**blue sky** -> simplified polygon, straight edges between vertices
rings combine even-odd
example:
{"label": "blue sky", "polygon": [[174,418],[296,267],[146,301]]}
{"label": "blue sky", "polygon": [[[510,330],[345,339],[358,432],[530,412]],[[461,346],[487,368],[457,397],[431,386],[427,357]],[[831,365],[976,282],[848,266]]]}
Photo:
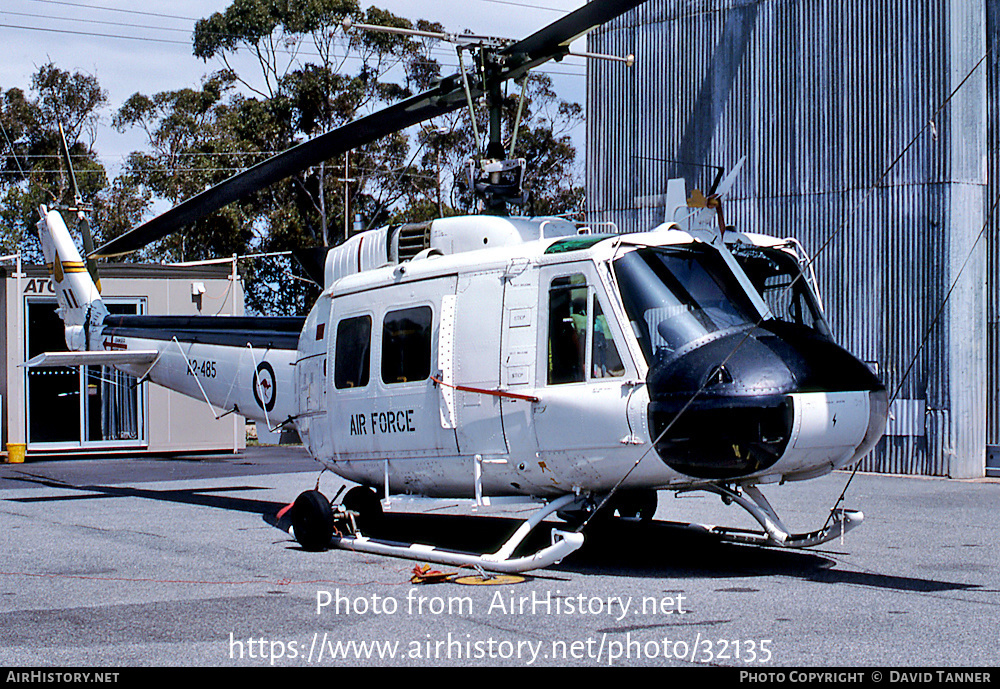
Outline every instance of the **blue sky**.
{"label": "blue sky", "polygon": [[[30,78],[39,66],[51,61],[64,70],[95,74],[108,93],[109,101],[96,134],[96,147],[108,168],[114,170],[123,156],[143,145],[143,138],[138,132],[119,134],[108,126],[113,110],[134,92],[152,93],[197,85],[203,75],[222,67],[221,63],[204,62],[191,55],[190,34],[194,20],[225,9],[230,0],[145,0],[141,3],[118,0],[3,0],[0,10],[0,34],[4,48],[0,69],[0,88],[29,87]],[[584,3],[580,0],[477,0],[423,2],[385,0],[373,4],[412,19],[423,18],[441,22],[448,30],[520,38],[535,31]],[[583,104],[585,97],[585,64],[581,58],[569,58],[562,63],[547,66],[560,97]],[[583,131],[574,134],[581,157],[583,153]],[[585,50],[585,41],[578,41],[573,50]],[[453,56],[442,54],[441,61],[455,62]]]}

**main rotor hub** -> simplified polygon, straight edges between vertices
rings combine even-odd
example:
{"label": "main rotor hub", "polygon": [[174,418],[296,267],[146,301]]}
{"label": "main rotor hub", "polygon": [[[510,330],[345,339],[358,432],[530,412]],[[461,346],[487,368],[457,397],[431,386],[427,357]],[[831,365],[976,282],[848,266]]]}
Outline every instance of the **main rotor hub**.
{"label": "main rotor hub", "polygon": [[489,210],[502,210],[507,204],[522,205],[527,201],[527,192],[523,189],[527,161],[523,158],[502,160],[488,159],[468,160],[467,165],[469,187],[483,200],[485,208]]}

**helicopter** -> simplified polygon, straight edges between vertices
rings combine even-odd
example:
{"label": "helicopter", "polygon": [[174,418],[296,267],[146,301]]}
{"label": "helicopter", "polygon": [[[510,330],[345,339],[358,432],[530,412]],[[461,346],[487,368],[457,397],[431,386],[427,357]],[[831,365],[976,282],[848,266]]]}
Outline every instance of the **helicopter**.
{"label": "helicopter", "polygon": [[[26,366],[108,365],[272,427],[294,426],[309,454],[331,472],[359,485],[330,500],[317,489],[305,491],[278,515],[305,550],[340,548],[499,572],[521,572],[556,564],[583,545],[586,526],[599,516],[651,520],[659,491],[706,491],[745,509],[762,527],[762,532],[710,527],[722,541],[803,548],[829,541],[862,523],[861,511],[835,508],[822,528],[802,535],[788,532],[759,486],[816,478],[860,461],[882,437],[888,412],[887,390],[868,367],[833,341],[809,258],[795,240],[739,231],[726,225],[721,205],[743,162],[723,180],[720,171],[707,194],[687,190],[683,178],[668,181],[663,224],[643,233],[604,232],[563,219],[509,216],[503,211],[523,196],[524,160],[507,157],[500,130],[500,85],[568,52],[569,42],[642,3],[595,0],[519,42],[463,37],[476,67],[441,80],[434,88],[300,144],[174,207],[107,244],[81,256],[59,212],[42,207],[38,233],[54,283],[69,352],[39,354]],[[306,317],[146,316],[108,314],[87,261],[133,251],[238,198],[358,145],[465,106],[482,97],[491,108],[489,144],[467,171],[486,213],[366,230],[325,251],[317,277],[324,289]],[[493,553],[462,552],[380,538],[382,510],[396,496],[470,499],[483,506],[510,500],[544,503]],[[522,554],[526,537],[551,514],[566,520],[539,551]]]}

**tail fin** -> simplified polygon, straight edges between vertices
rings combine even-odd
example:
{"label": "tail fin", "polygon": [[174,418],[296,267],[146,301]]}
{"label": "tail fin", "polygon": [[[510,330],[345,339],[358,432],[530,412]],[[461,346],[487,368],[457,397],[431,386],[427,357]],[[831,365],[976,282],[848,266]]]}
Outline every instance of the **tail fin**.
{"label": "tail fin", "polygon": [[64,322],[66,342],[70,350],[79,351],[99,347],[100,335],[107,312],[99,291],[86,267],[60,213],[42,206],[40,210],[43,219],[38,223],[39,236],[48,269],[52,277],[59,306],[58,313]]}

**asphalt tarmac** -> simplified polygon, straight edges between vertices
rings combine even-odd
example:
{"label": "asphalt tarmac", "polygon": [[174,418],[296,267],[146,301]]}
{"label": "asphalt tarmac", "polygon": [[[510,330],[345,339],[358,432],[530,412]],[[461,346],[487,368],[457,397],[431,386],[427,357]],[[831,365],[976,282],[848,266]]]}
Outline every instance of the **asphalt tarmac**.
{"label": "asphalt tarmac", "polygon": [[[865,512],[865,523],[841,539],[813,549],[796,551],[724,544],[669,524],[668,520],[753,527],[748,515],[712,496],[661,494],[655,524],[617,522],[589,532],[584,547],[559,565],[515,582],[411,584],[414,562],[340,550],[307,552],[274,525],[276,512],[317,483],[331,497],[342,482],[316,465],[298,448],[261,447],[235,456],[48,460],[0,466],[0,512],[4,533],[0,564],[0,666],[201,666],[726,666],[761,671],[784,667],[996,667],[1000,658],[1000,482],[856,475],[844,505]],[[385,522],[388,535],[452,547],[492,549],[534,508],[524,505],[477,510],[469,504],[449,503],[392,509]],[[798,532],[820,527],[849,477],[842,472],[825,478],[763,490],[787,525]]]}

